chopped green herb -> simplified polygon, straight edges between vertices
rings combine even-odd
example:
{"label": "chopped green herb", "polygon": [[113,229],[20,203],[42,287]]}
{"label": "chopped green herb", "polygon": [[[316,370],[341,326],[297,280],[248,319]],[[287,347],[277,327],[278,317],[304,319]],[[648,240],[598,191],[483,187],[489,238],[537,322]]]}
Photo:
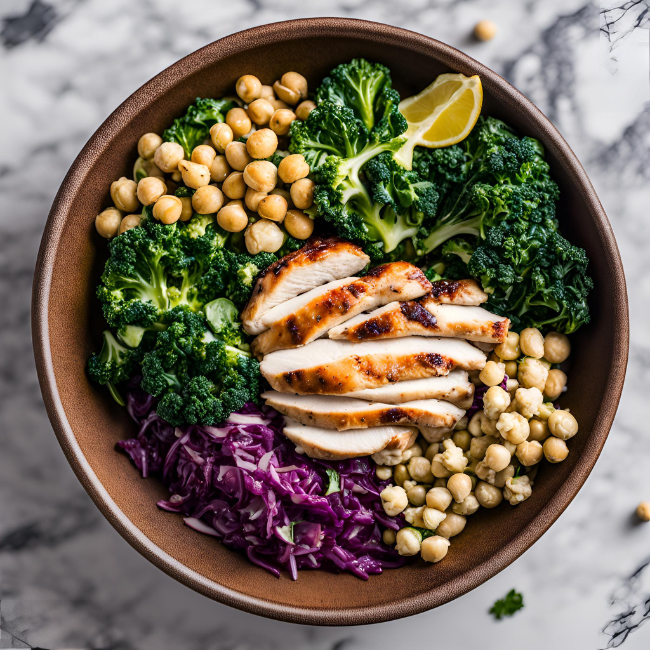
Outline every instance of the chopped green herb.
{"label": "chopped green herb", "polygon": [[328,476],[329,481],[327,489],[325,493],[326,496],[333,493],[340,491],[340,479],[339,474],[335,470],[330,468],[326,468],[326,472]]}
{"label": "chopped green herb", "polygon": [[512,616],[515,612],[524,607],[523,599],[523,595],[512,588],[505,597],[505,598],[497,600],[489,611],[497,620],[501,620],[505,616]]}
{"label": "chopped green herb", "polygon": [[293,528],[297,522],[291,522],[290,524],[281,527],[277,526],[277,532],[287,543],[292,544],[294,543],[293,534]]}
{"label": "chopped green herb", "polygon": [[426,528],[412,527],[416,530],[421,534],[423,540],[429,537],[434,536],[436,535],[435,531]]}

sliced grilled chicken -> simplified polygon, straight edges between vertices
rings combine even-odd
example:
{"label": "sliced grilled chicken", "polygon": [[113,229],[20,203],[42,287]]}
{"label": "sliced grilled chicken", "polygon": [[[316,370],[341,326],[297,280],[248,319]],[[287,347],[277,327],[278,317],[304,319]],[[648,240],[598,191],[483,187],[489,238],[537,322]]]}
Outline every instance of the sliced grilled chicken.
{"label": "sliced grilled chicken", "polygon": [[317,237],[312,238],[300,249],[283,257],[260,274],[254,287],[251,298],[242,313],[243,330],[252,335],[258,334],[266,329],[260,322],[261,317],[272,308],[303,293],[328,282],[353,275],[365,267],[370,260],[360,247],[337,237]]}
{"label": "sliced grilled chicken", "polygon": [[321,337],[331,328],[362,312],[396,300],[410,300],[425,295],[432,285],[419,268],[406,262],[395,262],[375,267],[363,278],[350,278],[348,282],[338,281],[322,286],[275,307],[262,317],[261,322],[269,328],[255,339],[252,345],[253,354],[259,357],[272,351],[302,346]]}
{"label": "sliced grilled chicken", "polygon": [[486,362],[486,355],[468,342],[457,339],[407,337],[385,341],[368,341],[360,343],[326,339],[315,341],[304,347],[273,352],[265,356],[260,366],[261,373],[276,391],[303,394],[342,394],[380,386],[399,381],[446,375],[456,367],[468,370],[481,370]]}
{"label": "sliced grilled chicken", "polygon": [[435,399],[455,403],[459,408],[466,409],[473,403],[474,385],[469,381],[467,371],[457,369],[451,371],[448,375],[439,377],[431,377],[388,384],[383,386],[347,393],[344,397],[348,397],[390,404],[399,404],[416,400],[424,400]]}
{"label": "sliced grilled chicken", "polygon": [[405,337],[410,335],[453,337],[479,342],[500,343],[504,341],[508,334],[509,319],[491,313],[480,307],[433,303],[427,296],[419,301],[394,302],[367,314],[361,314],[330,330],[328,334],[328,338],[358,341]]}
{"label": "sliced grilled chicken", "polygon": [[295,395],[271,391],[261,394],[267,405],[302,424],[340,431],[389,425],[422,425],[430,427],[453,427],[464,414],[464,410],[450,403],[434,399],[428,400],[421,400],[395,405],[377,403],[340,396],[310,395]]}
{"label": "sliced grilled chicken", "polygon": [[488,295],[484,292],[476,281],[471,279],[454,281],[443,280],[432,283],[432,289],[429,295],[431,301],[440,304],[448,304],[477,306],[487,301]]}
{"label": "sliced grilled chicken", "polygon": [[414,427],[386,426],[340,432],[335,430],[303,425],[289,418],[285,418],[284,435],[301,448],[309,457],[326,460],[340,460],[374,454],[384,449],[399,450],[404,450],[412,446],[419,431]]}

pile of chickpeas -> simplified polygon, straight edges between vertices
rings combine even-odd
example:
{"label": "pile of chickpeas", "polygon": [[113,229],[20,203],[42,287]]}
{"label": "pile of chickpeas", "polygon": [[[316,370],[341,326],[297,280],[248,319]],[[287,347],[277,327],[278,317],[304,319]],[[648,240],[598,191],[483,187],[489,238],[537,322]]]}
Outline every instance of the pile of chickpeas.
{"label": "pile of chickpeas", "polygon": [[[578,432],[578,422],[568,410],[557,409],[552,405],[565,390],[568,376],[556,366],[569,359],[570,343],[566,335],[552,331],[544,337],[537,328],[526,328],[519,334],[509,331],[506,341],[493,349],[483,370],[469,375],[476,386],[487,387],[483,400],[483,408],[474,413],[469,420],[466,415],[457,424],[454,431],[434,439],[429,433],[418,439],[412,447],[402,452],[384,451],[374,455],[377,478],[392,481],[380,494],[384,510],[390,517],[402,514],[409,525],[397,531],[385,529],[382,540],[405,556],[420,555],[426,562],[438,562],[446,556],[450,544],[449,539],[464,530],[467,518],[481,507],[494,508],[505,499],[512,505],[518,505],[531,496],[538,464],[544,458],[552,464],[565,460],[569,452],[566,442]],[[421,528],[436,533],[423,539]],[[507,375],[506,390],[502,385]]]}
{"label": "pile of chickpeas", "polygon": [[[297,72],[287,72],[271,86],[264,85],[254,75],[244,75],[236,82],[236,91],[243,106],[229,109],[224,122],[211,126],[209,140],[195,147],[187,161],[181,144],[165,141],[156,133],[145,133],[138,142],[139,163],[147,176],[137,182],[123,177],[111,184],[111,197],[114,205],[101,212],[94,221],[99,234],[108,239],[140,225],[142,206],[152,206],[153,217],[165,224],[191,220],[193,214],[216,214],[217,223],[228,232],[245,232],[244,238],[248,253],[275,252],[282,247],[287,233],[297,239],[303,240],[311,236],[315,225],[305,211],[313,205],[314,182],[308,178],[310,168],[301,154],[284,155],[291,124],[295,119],[305,120],[316,104],[307,99],[308,90],[307,79]],[[173,194],[181,182],[194,191],[191,197],[178,197]],[[277,152],[284,154],[278,167],[267,160]]]}

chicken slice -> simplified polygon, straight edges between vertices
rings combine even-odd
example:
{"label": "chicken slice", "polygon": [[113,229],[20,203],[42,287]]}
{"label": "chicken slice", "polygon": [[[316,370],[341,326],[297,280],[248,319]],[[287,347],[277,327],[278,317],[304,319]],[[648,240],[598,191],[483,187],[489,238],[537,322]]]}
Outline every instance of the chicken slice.
{"label": "chicken slice", "polygon": [[388,384],[383,386],[348,393],[344,396],[390,404],[399,404],[416,400],[423,400],[436,399],[454,403],[460,408],[466,409],[473,403],[474,385],[469,381],[467,371],[455,369],[445,376],[424,378]]}
{"label": "chicken slice", "polygon": [[326,460],[340,460],[370,455],[386,449],[402,451],[412,446],[418,434],[418,430],[414,427],[392,426],[386,426],[340,432],[335,430],[303,425],[289,418],[285,418],[284,435],[301,448],[309,457]]}
{"label": "chicken slice", "polygon": [[427,296],[418,301],[394,302],[367,314],[361,314],[330,330],[328,334],[329,338],[356,341],[396,338],[414,335],[427,336],[454,337],[474,341],[498,344],[506,340],[510,319],[489,312],[481,307],[434,303]]}
{"label": "chicken slice", "polygon": [[363,278],[350,278],[346,281],[332,282],[277,306],[262,316],[261,323],[269,328],[253,341],[252,352],[258,358],[275,350],[299,347],[319,338],[331,328],[360,313],[395,300],[410,300],[425,295],[432,285],[419,268],[406,262],[395,262],[375,267]]}
{"label": "chicken slice", "polygon": [[446,375],[456,367],[468,370],[481,370],[486,362],[486,355],[466,341],[454,339],[407,337],[385,341],[367,341],[362,343],[325,339],[315,341],[304,347],[273,352],[265,356],[260,365],[261,373],[276,391],[303,394],[342,394],[380,386],[399,381]]}
{"label": "chicken slice", "polygon": [[440,304],[448,304],[477,306],[487,301],[488,295],[483,291],[478,283],[472,279],[455,281],[443,280],[432,283],[432,289],[429,295],[431,301]]}
{"label": "chicken slice", "polygon": [[434,399],[428,400],[421,400],[395,405],[377,403],[340,396],[310,395],[295,395],[271,391],[267,391],[261,395],[267,405],[302,424],[341,431],[346,430],[388,425],[422,425],[430,427],[453,427],[464,414],[464,410],[450,403]]}
{"label": "chicken slice", "polygon": [[272,308],[303,293],[328,282],[353,275],[364,268],[371,260],[358,246],[334,236],[324,237],[317,236],[310,238],[301,249],[285,256],[264,270],[259,276],[253,289],[252,295],[241,316],[243,328],[248,334],[257,335],[266,329],[260,322],[261,317]]}

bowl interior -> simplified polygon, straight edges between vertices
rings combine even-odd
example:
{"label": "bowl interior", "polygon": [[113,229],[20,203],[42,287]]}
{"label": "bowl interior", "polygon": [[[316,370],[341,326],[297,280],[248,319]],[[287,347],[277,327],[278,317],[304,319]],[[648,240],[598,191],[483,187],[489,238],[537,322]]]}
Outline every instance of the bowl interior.
{"label": "bowl interior", "polygon": [[[139,550],[173,576],[215,599],[254,612],[296,622],[338,624],[372,622],[409,615],[449,601],[497,573],[526,549],[549,527],[581,487],[602,448],[617,406],[623,380],[627,351],[627,305],[622,267],[608,222],[580,165],[554,128],[526,99],[495,74],[463,54],[421,35],[365,22],[327,19],[294,22],[262,27],[223,39],[179,62],[142,88],[111,116],[85,148],[66,179],[52,211],[44,237],[35,284],[34,307],[35,348],[44,395],[55,430],[79,478],[109,520]],[[231,92],[239,75],[252,72],[269,85],[288,69],[304,73],[313,88],[331,67],[354,57],[364,57],[387,65],[402,96],[417,92],[446,70],[481,75],[484,87],[484,111],[541,140],[562,192],[559,215],[564,232],[573,242],[587,249],[596,286],[592,299],[593,322],[574,337],[570,389],[561,400],[577,416],[581,432],[570,442],[571,454],[562,465],[541,468],[531,499],[515,509],[505,504],[491,512],[481,511],[471,518],[464,532],[454,540],[446,560],[435,566],[417,562],[363,582],[351,576],[303,571],[295,583],[285,574],[278,580],[214,540],[186,528],[180,516],[160,511],[154,504],[167,493],[156,479],[143,480],[125,455],[115,452],[115,442],[134,435],[134,426],[123,409],[116,408],[108,392],[90,383],[84,370],[87,357],[100,346],[101,316],[94,293],[105,257],[105,243],[94,230],[94,216],[109,203],[110,182],[131,172],[139,136],[148,131],[160,132],[198,96],[217,97]]]}

